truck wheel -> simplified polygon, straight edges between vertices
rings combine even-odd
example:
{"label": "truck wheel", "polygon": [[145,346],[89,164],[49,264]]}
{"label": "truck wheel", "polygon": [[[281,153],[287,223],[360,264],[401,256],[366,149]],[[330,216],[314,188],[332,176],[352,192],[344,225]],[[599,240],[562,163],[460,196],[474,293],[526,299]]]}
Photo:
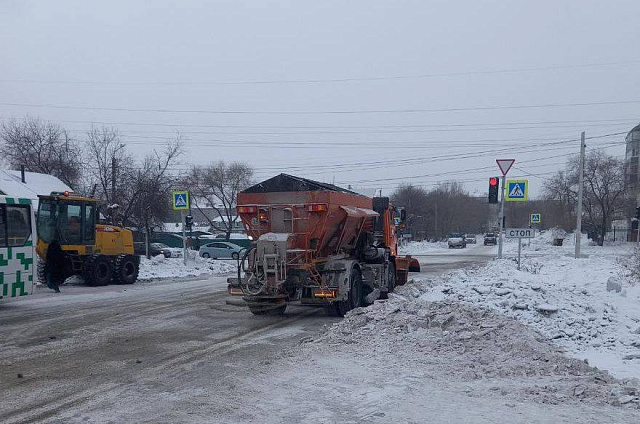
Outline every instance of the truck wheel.
{"label": "truck wheel", "polygon": [[112,278],[112,269],[110,261],[107,257],[100,255],[93,255],[86,261],[84,269],[84,278],[87,285],[92,286],[101,286],[108,285]]}
{"label": "truck wheel", "polygon": [[349,311],[363,305],[363,298],[362,277],[360,272],[356,267],[351,271],[350,280],[350,285],[349,296],[347,300],[343,301],[334,302],[332,306],[334,307],[336,316],[342,317]]}
{"label": "truck wheel", "polygon": [[134,256],[125,254],[117,257],[114,264],[114,282],[117,284],[133,284],[137,279],[139,271],[138,262]]}
{"label": "truck wheel", "polygon": [[38,282],[42,285],[47,285],[46,279],[45,266],[46,264],[44,260],[40,259],[38,259],[37,266],[37,278]]}
{"label": "truck wheel", "polygon": [[396,286],[396,279],[395,266],[392,262],[391,264],[390,262],[388,270],[387,283],[387,291],[381,292],[380,297],[380,299],[389,299],[388,294],[393,292]]}

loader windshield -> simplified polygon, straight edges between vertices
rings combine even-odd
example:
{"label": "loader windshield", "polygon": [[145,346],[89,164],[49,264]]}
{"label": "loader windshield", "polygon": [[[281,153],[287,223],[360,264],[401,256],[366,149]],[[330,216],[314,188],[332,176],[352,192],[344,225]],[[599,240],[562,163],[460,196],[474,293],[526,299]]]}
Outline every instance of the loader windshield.
{"label": "loader windshield", "polygon": [[87,202],[79,201],[62,201],[54,199],[45,199],[41,198],[39,204],[37,223],[38,237],[46,243],[50,243],[54,239],[58,239],[62,245],[69,245],[90,244],[94,241],[95,221],[94,205]]}

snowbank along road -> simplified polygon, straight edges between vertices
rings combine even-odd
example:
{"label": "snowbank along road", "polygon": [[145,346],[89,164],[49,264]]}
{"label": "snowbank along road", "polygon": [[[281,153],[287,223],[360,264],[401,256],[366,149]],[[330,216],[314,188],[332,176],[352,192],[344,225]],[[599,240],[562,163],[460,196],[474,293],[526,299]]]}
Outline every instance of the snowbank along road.
{"label": "snowbank along road", "polygon": [[329,318],[320,310],[292,306],[284,317],[254,317],[245,309],[228,305],[223,276],[146,282],[129,287],[67,287],[60,296],[43,292],[26,301],[0,305],[0,326],[3,337],[0,347],[0,422],[7,423],[49,422],[54,423],[182,422],[187,423],[386,422],[508,422],[519,423],[552,422],[639,422],[636,387],[564,355],[546,337],[513,319],[477,306],[448,299],[432,302],[421,298],[431,294],[440,273],[468,266],[479,268],[495,254],[495,247],[475,246],[451,253],[419,256],[424,270],[415,283],[398,289],[390,300],[351,312],[345,319]]}

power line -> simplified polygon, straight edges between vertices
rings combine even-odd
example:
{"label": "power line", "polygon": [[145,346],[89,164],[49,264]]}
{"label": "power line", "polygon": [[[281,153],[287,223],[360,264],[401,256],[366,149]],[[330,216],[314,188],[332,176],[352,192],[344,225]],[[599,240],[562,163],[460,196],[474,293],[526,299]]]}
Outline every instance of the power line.
{"label": "power line", "polygon": [[234,110],[162,109],[111,107],[83,106],[67,105],[1,102],[0,105],[5,106],[59,109],[129,112],[164,113],[189,114],[211,114],[234,115],[342,115],[365,114],[383,114],[428,113],[473,111],[504,110],[531,109],[571,107],[635,104],[640,102],[640,100],[625,100],[621,101],[580,102],[572,103],[555,103],[527,105],[488,106],[430,109],[413,108],[401,109],[357,110],[334,110],[312,111],[250,111]]}
{"label": "power line", "polygon": [[[425,144],[432,144],[429,148],[433,147],[432,145],[439,143],[449,145],[462,143],[461,147],[464,146],[475,146],[479,143],[492,143],[490,145],[501,142],[506,142],[511,143],[518,142],[549,141],[558,140],[558,136],[554,137],[515,138],[489,139],[444,140],[414,140],[415,143],[420,143],[420,146],[407,145],[408,141],[388,140],[372,140],[335,142],[327,141],[295,141],[279,140],[270,142],[250,140],[198,139],[191,139],[181,140],[185,143],[190,143],[202,146],[211,144],[218,147],[221,143],[230,143],[235,146],[246,144],[252,147],[268,146],[268,147],[308,146],[324,145],[331,146],[347,146],[368,147],[379,144],[388,147],[394,144],[401,144],[402,146],[415,147],[425,146]],[[166,140],[155,136],[133,135],[122,135],[121,138],[137,138],[155,140],[166,144]],[[128,143],[136,143],[134,140]],[[147,144],[147,142],[137,142]]]}
{"label": "power line", "polygon": [[[427,177],[464,173],[464,171],[456,170],[437,174],[428,174],[409,176],[374,179],[350,181],[348,182],[352,184],[357,184],[363,182],[375,182],[392,181],[412,179],[417,179]],[[536,162],[549,159],[549,156],[544,158],[532,159],[523,161],[518,163],[527,163]],[[624,142],[615,142],[595,149],[599,149],[611,147],[618,145],[624,144]],[[563,154],[557,154],[552,158],[575,155],[574,152]],[[474,170],[495,169],[495,166],[489,166],[472,169]],[[531,151],[516,150],[512,153],[531,153]],[[539,151],[555,150],[557,149],[547,148],[546,147]],[[596,136],[591,138],[601,138],[605,136]],[[437,161],[441,161],[444,159],[437,159]],[[568,148],[572,146],[567,146],[564,148]],[[497,153],[489,151],[488,153]],[[574,142],[578,140],[570,140]]]}
{"label": "power line", "polygon": [[[324,126],[279,125],[226,125],[194,124],[186,124],[155,122],[156,123],[142,122],[127,122],[67,120],[56,120],[56,122],[84,124],[144,126],[198,128],[240,128],[281,129],[285,128],[296,129],[362,129],[385,128],[438,128],[477,127],[503,125],[507,126],[520,125],[546,125],[574,123],[583,126],[600,126],[598,125],[589,123],[598,123],[613,122],[621,124],[634,123],[638,123],[638,117],[623,119],[604,119],[541,121],[511,122],[475,123],[462,123],[419,125],[358,125],[342,126],[338,125]],[[11,121],[16,119],[0,117],[0,120]],[[18,118],[18,120],[27,120],[27,118]]]}
{"label": "power line", "polygon": [[129,86],[172,86],[241,85],[295,84],[340,83],[397,80],[407,80],[452,77],[532,72],[573,69],[629,65],[640,63],[639,59],[629,61],[607,62],[582,64],[556,65],[536,67],[530,67],[490,70],[484,70],[407,75],[374,76],[331,78],[296,79],[264,80],[242,81],[122,81],[72,80],[48,80],[26,79],[0,79],[0,82],[9,83],[34,84],[86,85]]}
{"label": "power line", "polygon": [[[188,131],[179,131],[179,135],[308,135],[341,135],[364,134],[390,134],[448,132],[509,131],[520,131],[524,129],[548,129],[598,127],[602,127],[602,124],[573,124],[575,125],[546,126],[522,126],[500,127],[476,128],[448,128],[426,129],[379,130],[337,131],[316,130],[312,131],[291,131],[285,132],[279,131],[257,132],[252,132]],[[131,133],[158,134],[170,134],[175,135],[178,131],[132,131],[128,130],[127,134]],[[615,126],[627,126],[636,121],[628,121],[615,124]],[[85,133],[87,130],[67,130],[68,132],[79,133]]]}

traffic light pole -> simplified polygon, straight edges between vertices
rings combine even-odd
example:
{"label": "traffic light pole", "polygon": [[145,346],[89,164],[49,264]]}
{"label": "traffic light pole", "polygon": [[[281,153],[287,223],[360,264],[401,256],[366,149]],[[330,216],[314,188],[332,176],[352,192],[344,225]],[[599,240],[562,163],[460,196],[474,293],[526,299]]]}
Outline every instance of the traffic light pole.
{"label": "traffic light pole", "polygon": [[498,259],[502,259],[503,243],[503,237],[502,232],[503,234],[504,211],[505,201],[506,179],[506,175],[502,175],[501,188],[500,190],[501,194],[501,204],[499,214],[499,221],[498,244]]}
{"label": "traffic light pole", "polygon": [[185,219],[184,210],[180,210],[181,217],[182,229],[183,249],[183,261],[184,265],[187,265],[187,249],[186,240],[185,223]]}

